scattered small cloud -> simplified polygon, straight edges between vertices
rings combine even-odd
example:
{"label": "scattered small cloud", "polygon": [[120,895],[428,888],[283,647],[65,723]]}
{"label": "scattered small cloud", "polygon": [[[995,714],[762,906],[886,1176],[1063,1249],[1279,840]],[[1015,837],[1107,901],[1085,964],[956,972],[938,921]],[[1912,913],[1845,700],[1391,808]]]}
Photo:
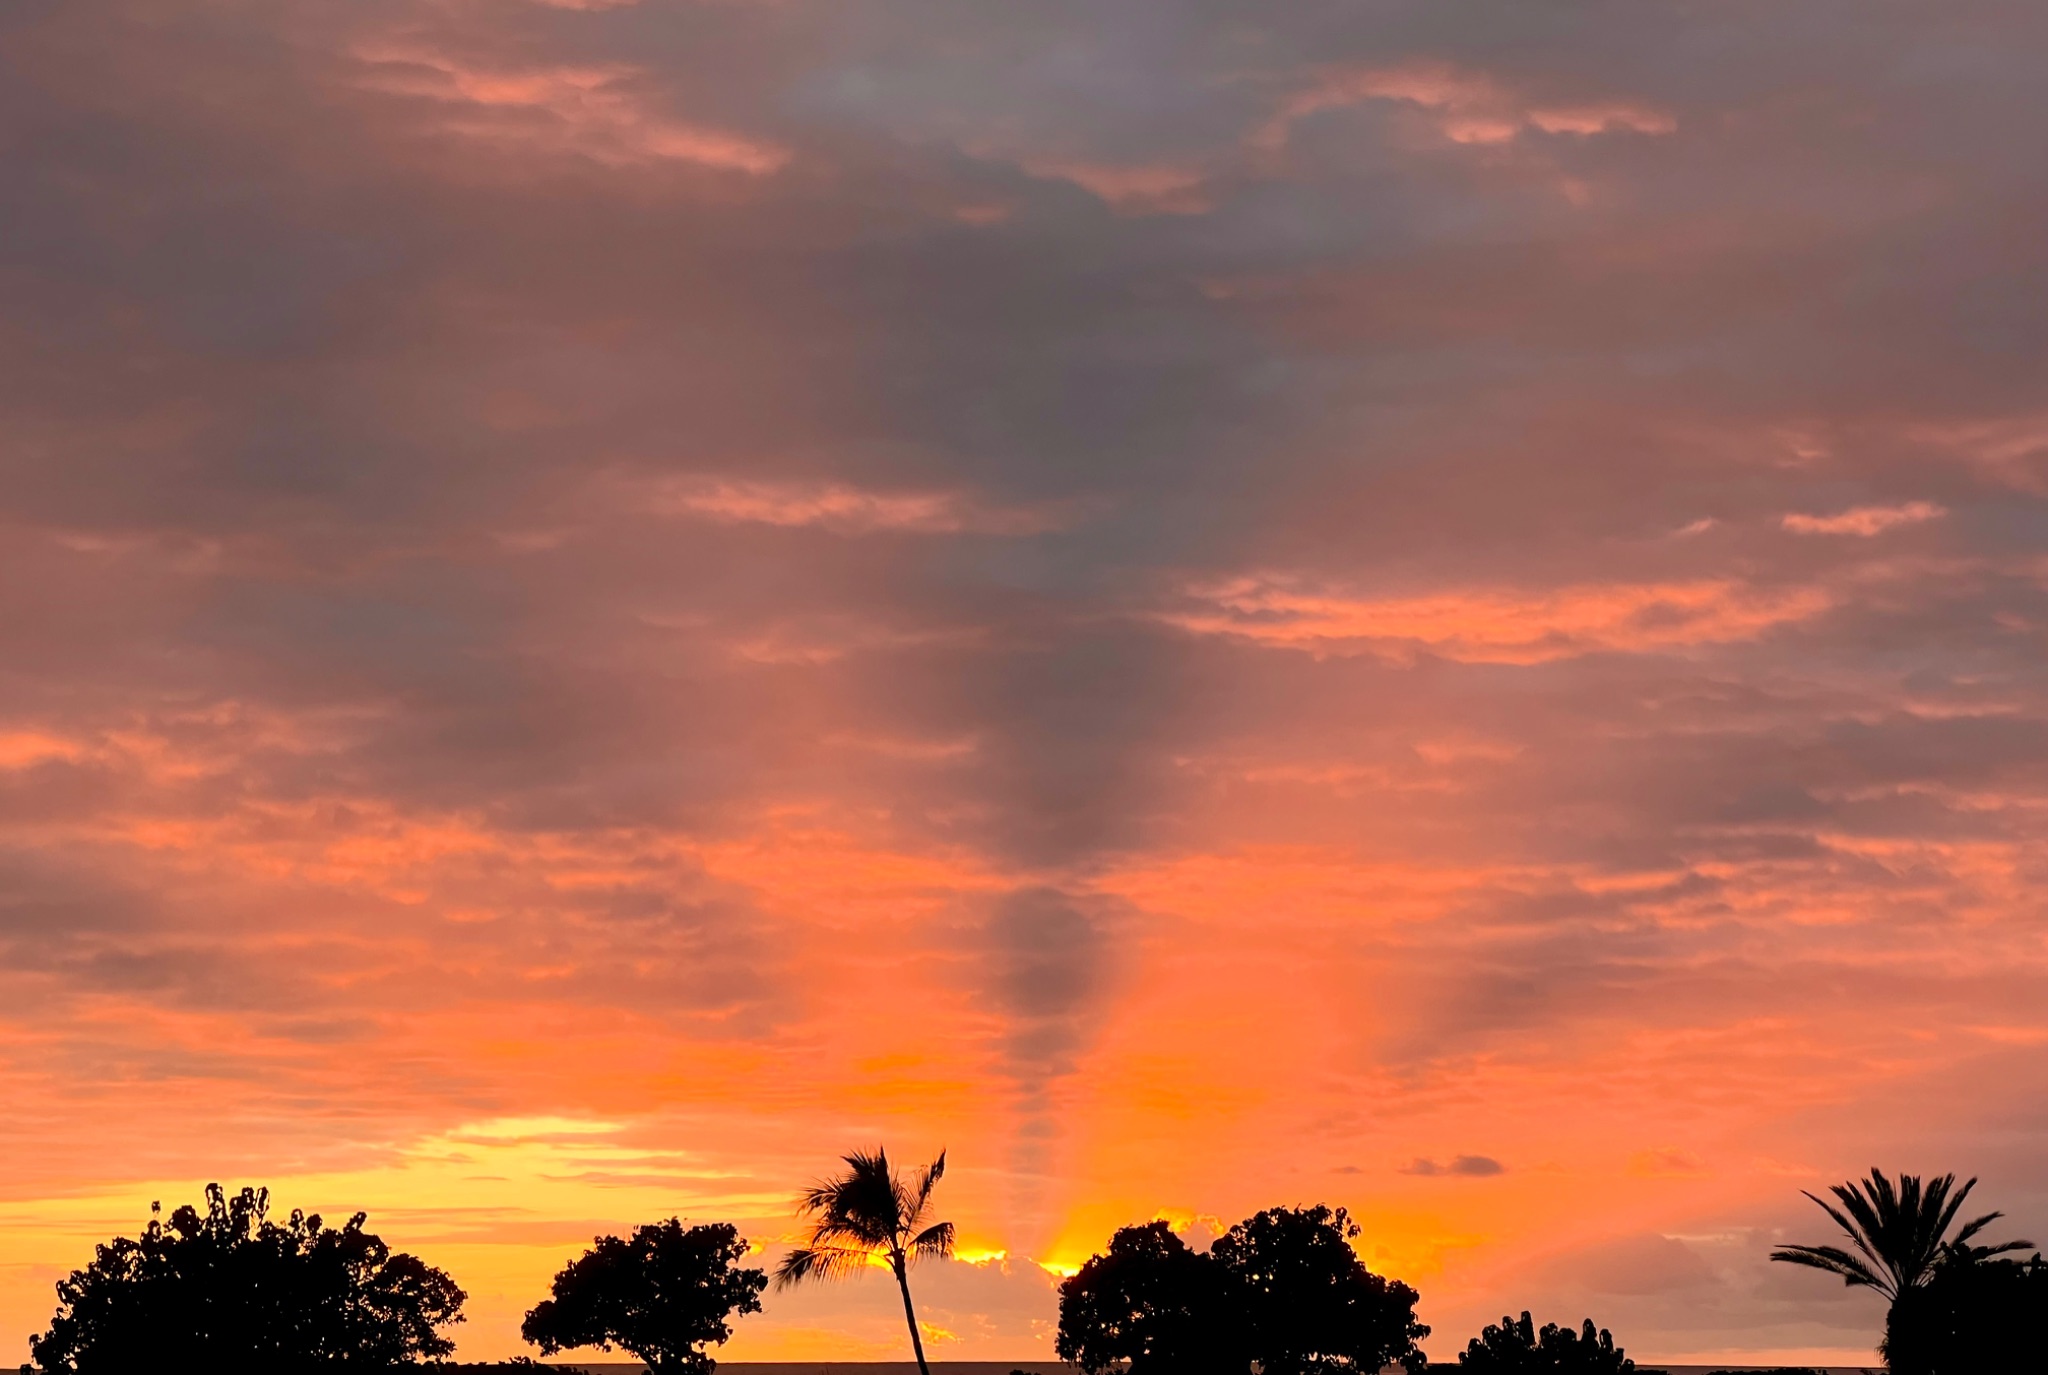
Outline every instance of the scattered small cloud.
{"label": "scattered small cloud", "polygon": [[972,201],[956,205],[952,211],[953,218],[961,223],[977,227],[986,227],[1007,221],[1015,212],[1016,207],[1010,203],[997,201]]}
{"label": "scattered small cloud", "polygon": [[659,514],[693,516],[721,522],[794,527],[818,527],[848,534],[890,531],[912,533],[970,533],[1026,535],[1060,527],[1063,515],[1048,507],[995,507],[956,491],[875,491],[837,482],[761,482],[689,478],[658,483],[635,494],[634,502]]}
{"label": "scattered small cloud", "polygon": [[1636,1152],[1630,1158],[1627,1171],[1631,1176],[1651,1178],[1695,1176],[1706,1173],[1707,1167],[1700,1157],[1690,1152],[1674,1148],[1661,1148]]}
{"label": "scattered small cloud", "polygon": [[1585,136],[1615,132],[1662,135],[1675,131],[1677,121],[1669,113],[1645,103],[1618,99],[1596,99],[1578,102],[1536,102],[1522,97],[1488,74],[1430,61],[1391,66],[1327,71],[1288,99],[1250,141],[1256,146],[1284,147],[1296,122],[1317,113],[1377,100],[1401,103],[1428,112],[1442,138],[1458,144],[1495,144],[1509,142],[1528,132]]}
{"label": "scattered small cloud", "polygon": [[1207,188],[1207,173],[1200,168],[1174,163],[1119,165],[1075,161],[1033,160],[1025,163],[1026,170],[1036,176],[1072,182],[1104,201],[1119,215],[1204,214],[1215,204]]}
{"label": "scattered small cloud", "polygon": [[624,64],[555,65],[510,67],[484,65],[417,46],[368,46],[355,53],[365,65],[364,87],[432,102],[439,108],[443,132],[471,141],[495,143],[515,152],[569,152],[612,166],[668,161],[763,177],[778,170],[790,159],[789,150],[766,140],[674,118],[664,111],[643,70]]}
{"label": "scattered small cloud", "polygon": [[1794,533],[1871,537],[1897,527],[1926,522],[1947,515],[1946,508],[1927,501],[1914,501],[1896,506],[1865,506],[1852,508],[1831,516],[1823,516],[1795,513],[1785,515],[1780,522],[1783,528]]}
{"label": "scattered small cloud", "polygon": [[1467,1177],[1472,1178],[1493,1177],[1506,1173],[1506,1166],[1491,1156],[1464,1154],[1455,1157],[1446,1164],[1419,1156],[1399,1171],[1404,1174],[1425,1177]]}
{"label": "scattered small cloud", "polygon": [[1466,588],[1405,596],[1375,597],[1311,586],[1285,575],[1254,575],[1189,589],[1193,608],[1162,615],[1160,619],[1194,633],[1237,637],[1266,645],[1326,652],[1382,652],[1401,659],[1422,650],[1454,661],[1531,664],[1599,652],[1639,653],[1751,639],[1779,625],[1812,617],[1832,604],[1828,592],[1816,587],[1763,588],[1721,578],[1678,582],[1587,584],[1550,589]]}

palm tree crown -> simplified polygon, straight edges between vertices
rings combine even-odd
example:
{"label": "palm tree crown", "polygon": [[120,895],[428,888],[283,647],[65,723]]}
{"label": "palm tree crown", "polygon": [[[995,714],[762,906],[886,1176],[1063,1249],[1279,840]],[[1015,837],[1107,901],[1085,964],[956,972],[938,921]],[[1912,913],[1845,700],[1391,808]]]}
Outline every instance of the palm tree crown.
{"label": "palm tree crown", "polygon": [[1904,1291],[1926,1284],[1945,1253],[1974,1261],[2033,1246],[2032,1242],[2016,1241],[1988,1247],[1969,1246],[1970,1239],[2004,1214],[1992,1212],[1965,1223],[1952,1239],[1944,1237],[1977,1181],[1974,1177],[1956,1189],[1953,1173],[1933,1178],[1924,1183],[1918,1176],[1901,1175],[1896,1186],[1874,1167],[1866,1180],[1831,1187],[1840,1207],[1807,1193],[1841,1228],[1861,1255],[1834,1246],[1790,1246],[1774,1249],[1770,1259],[1816,1268],[1841,1276],[1848,1285],[1872,1287],[1895,1303]]}
{"label": "palm tree crown", "polygon": [[883,1148],[871,1153],[856,1151],[842,1157],[848,1170],[805,1191],[799,1200],[798,1213],[811,1219],[806,1243],[788,1253],[776,1268],[775,1281],[779,1289],[812,1279],[842,1278],[856,1274],[878,1259],[886,1262],[899,1286],[919,1369],[929,1375],[907,1282],[907,1266],[918,1258],[951,1256],[955,1241],[952,1222],[930,1222],[932,1190],[944,1174],[946,1156],[944,1151],[911,1182],[894,1173]]}

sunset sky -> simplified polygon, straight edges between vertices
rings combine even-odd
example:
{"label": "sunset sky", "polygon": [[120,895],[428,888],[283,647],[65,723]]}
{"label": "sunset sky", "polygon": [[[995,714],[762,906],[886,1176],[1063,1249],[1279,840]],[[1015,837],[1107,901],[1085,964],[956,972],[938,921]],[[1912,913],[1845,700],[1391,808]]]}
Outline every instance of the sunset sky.
{"label": "sunset sky", "polygon": [[[1506,1311],[1610,1326],[1632,1355],[1666,1360],[1871,1359],[1882,1301],[1765,1256],[1831,1229],[1801,1194],[1869,1168],[1973,1174],[2008,1235],[2048,1240],[2048,15],[2040,0],[1018,0],[16,0],[0,22],[0,1365],[23,1361],[64,1273],[213,1179],[370,1225],[470,1290],[463,1357],[519,1354],[518,1317],[592,1235],[667,1216],[736,1222],[769,1260],[796,1234],[793,1194],[851,1148],[951,1157],[939,1197],[964,1253],[916,1279],[935,1358],[1050,1360],[1055,1282],[1124,1224],[1168,1216],[1194,1240],[1270,1204],[1346,1204],[1370,1266],[1416,1285],[1438,1360]],[[904,1359],[909,1346],[886,1279],[769,1297],[721,1357]]]}

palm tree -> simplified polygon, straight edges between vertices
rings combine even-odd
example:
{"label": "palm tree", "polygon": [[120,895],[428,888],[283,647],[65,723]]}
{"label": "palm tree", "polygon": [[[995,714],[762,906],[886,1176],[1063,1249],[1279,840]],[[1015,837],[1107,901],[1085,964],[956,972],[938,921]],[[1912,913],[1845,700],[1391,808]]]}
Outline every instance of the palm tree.
{"label": "palm tree", "polygon": [[1944,1257],[1971,1263],[2034,1246],[2033,1242],[2015,1241],[1993,1246],[1970,1246],[1970,1239],[2004,1214],[1995,1211],[1965,1223],[1951,1240],[1944,1237],[1977,1181],[1974,1177],[1955,1190],[1953,1173],[1922,1182],[1918,1176],[1901,1175],[1896,1187],[1875,1167],[1866,1180],[1831,1187],[1841,1209],[1807,1193],[1841,1228],[1862,1255],[1831,1246],[1790,1246],[1774,1249],[1770,1259],[1816,1268],[1841,1276],[1848,1285],[1873,1287],[1895,1305],[1906,1291],[1926,1285]]}
{"label": "palm tree", "polygon": [[812,1218],[807,1244],[791,1251],[776,1268],[775,1285],[783,1289],[807,1280],[841,1278],[857,1274],[876,1259],[886,1259],[900,1289],[914,1351],[921,1375],[930,1375],[907,1281],[908,1264],[924,1256],[950,1257],[955,1240],[952,1222],[928,1223],[932,1190],[944,1173],[946,1156],[943,1150],[911,1185],[893,1172],[883,1148],[872,1154],[856,1151],[843,1157],[848,1171],[809,1188],[799,1201],[798,1214]]}

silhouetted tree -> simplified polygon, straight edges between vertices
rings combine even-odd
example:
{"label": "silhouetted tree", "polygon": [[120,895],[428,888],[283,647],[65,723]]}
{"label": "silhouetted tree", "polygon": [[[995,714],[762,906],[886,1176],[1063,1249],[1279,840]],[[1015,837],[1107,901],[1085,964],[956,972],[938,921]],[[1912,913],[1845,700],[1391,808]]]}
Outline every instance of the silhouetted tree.
{"label": "silhouetted tree", "polygon": [[955,1232],[951,1222],[929,1223],[931,1194],[944,1173],[946,1157],[944,1151],[910,1184],[893,1172],[883,1149],[871,1154],[857,1151],[842,1157],[848,1170],[807,1190],[799,1202],[799,1215],[812,1217],[807,1244],[791,1251],[778,1266],[775,1278],[778,1289],[813,1279],[843,1278],[862,1272],[875,1258],[885,1260],[898,1284],[915,1356],[922,1375],[930,1375],[907,1281],[907,1267],[918,1258],[951,1256]]}
{"label": "silhouetted tree", "polygon": [[1561,1375],[1627,1375],[1637,1369],[1605,1328],[1597,1330],[1589,1317],[1578,1331],[1552,1323],[1535,1330],[1530,1314],[1525,1310],[1519,1321],[1504,1316],[1499,1325],[1487,1325],[1459,1356],[1460,1369],[1476,1375],[1513,1375],[1520,1372],[1557,1372]]}
{"label": "silhouetted tree", "polygon": [[1933,1284],[1940,1269],[1962,1271],[1975,1268],[2002,1254],[2031,1247],[2033,1242],[2017,1241],[1990,1246],[1971,1245],[1971,1239],[2004,1214],[1991,1212],[1963,1224],[1951,1238],[1946,1234],[1977,1181],[1974,1177],[1955,1190],[1953,1173],[1922,1182],[1918,1176],[1901,1175],[1896,1186],[1874,1167],[1867,1179],[1830,1188],[1840,1207],[1807,1193],[1845,1233],[1860,1255],[1835,1246],[1791,1246],[1774,1249],[1770,1259],[1819,1269],[1842,1277],[1846,1285],[1873,1288],[1888,1300],[1886,1334],[1880,1346],[1894,1375],[1928,1375],[1939,1320],[1928,1315],[1939,1309],[1914,1292]]}
{"label": "silhouetted tree", "polygon": [[1427,1367],[1418,1343],[1430,1330],[1415,1319],[1416,1290],[1369,1272],[1350,1243],[1360,1232],[1343,1208],[1314,1207],[1266,1209],[1234,1226],[1212,1246],[1212,1256],[1225,1272],[1249,1357],[1259,1362],[1264,1375],[1338,1375],[1339,1371],[1375,1373],[1396,1362],[1417,1375]]}
{"label": "silhouetted tree", "polygon": [[1055,1354],[1094,1375],[1128,1364],[1130,1374],[1243,1371],[1248,1363],[1227,1295],[1227,1276],[1213,1259],[1191,1250],[1164,1220],[1117,1230],[1105,1253],[1093,1256],[1059,1286],[1059,1322]]}
{"label": "silhouetted tree", "polygon": [[444,1356],[454,1347],[437,1329],[459,1321],[465,1294],[445,1273],[408,1254],[392,1252],[358,1213],[339,1231],[296,1209],[283,1225],[268,1219],[268,1190],[244,1189],[229,1199],[218,1184],[207,1185],[205,1214],[184,1204],[165,1222],[154,1215],[139,1238],[117,1238],[98,1247],[93,1262],[57,1284],[59,1305],[48,1332],[31,1339],[31,1353],[41,1369],[89,1372],[203,1368],[223,1372],[289,1372],[334,1366],[379,1367]]}
{"label": "silhouetted tree", "polygon": [[521,1336],[548,1356],[573,1347],[623,1348],[659,1372],[681,1371],[709,1375],[717,1363],[701,1348],[725,1342],[731,1336],[730,1316],[759,1312],[768,1277],[762,1270],[739,1267],[749,1248],[730,1223],[684,1227],[678,1218],[637,1228],[629,1239],[599,1236],[590,1250],[554,1276],[551,1296],[525,1315]]}
{"label": "silhouetted tree", "polygon": [[1943,1255],[1928,1283],[1907,1290],[1893,1306],[1882,1348],[1889,1368],[1900,1375],[1979,1375],[1984,1372],[2048,1370],[2048,1267],[2039,1254],[2025,1263],[1974,1256],[1965,1248]]}

